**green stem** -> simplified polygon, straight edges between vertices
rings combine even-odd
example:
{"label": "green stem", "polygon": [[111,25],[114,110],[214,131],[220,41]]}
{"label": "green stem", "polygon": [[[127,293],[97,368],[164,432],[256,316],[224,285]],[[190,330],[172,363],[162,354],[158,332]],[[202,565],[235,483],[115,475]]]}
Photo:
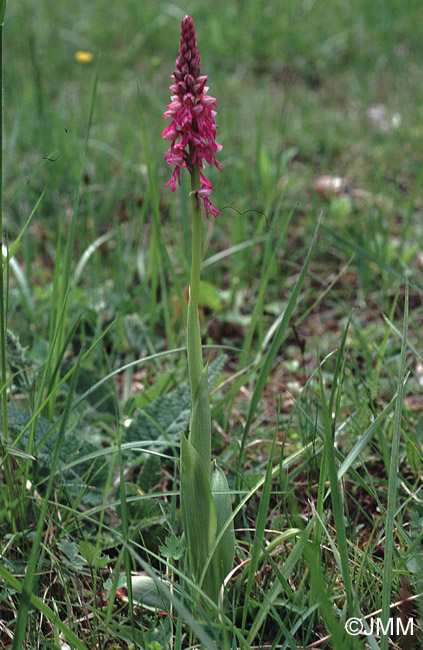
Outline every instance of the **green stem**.
{"label": "green stem", "polygon": [[4,19],[7,1],[8,0],[1,0],[0,3],[0,26],[2,27],[4,23]]}
{"label": "green stem", "polygon": [[200,267],[201,265],[201,221],[202,217],[201,210],[201,205],[195,196],[195,192],[200,188],[200,175],[198,161],[194,166],[193,172],[191,176],[191,194],[193,209],[192,238],[192,253],[191,276],[190,288],[192,300],[198,305],[199,301]]}
{"label": "green stem", "polygon": [[200,174],[198,160],[193,166],[193,170],[191,174],[191,193],[193,209],[192,232],[192,254],[191,269],[190,292],[188,308],[187,339],[187,346],[189,373],[192,397],[193,397],[202,373],[203,368],[201,339],[199,318],[198,314],[201,258],[201,243],[202,217],[201,204],[199,200],[195,195],[196,191],[200,188]]}
{"label": "green stem", "polygon": [[[7,290],[8,259],[3,266],[3,29],[6,6],[6,0],[1,0],[0,5],[0,117],[0,243],[1,247],[0,258],[0,343],[1,364],[1,418],[4,442],[5,446],[8,446],[7,397],[6,385],[7,381],[6,372],[7,368],[6,363],[6,325],[5,290]],[[15,500],[15,491],[14,486],[12,460],[9,454],[2,447],[1,451],[5,459],[4,464],[5,480],[9,494],[9,501],[6,506],[11,523],[13,532],[17,532],[17,527],[13,509]]]}
{"label": "green stem", "polygon": [[4,281],[3,270],[7,268],[7,262],[3,266],[3,31],[4,17],[6,2],[3,0],[0,5],[0,91],[1,95],[0,100],[0,228],[1,250],[0,301],[0,335],[1,357],[1,384],[4,437],[5,444],[8,445],[7,414],[6,374],[6,338]]}

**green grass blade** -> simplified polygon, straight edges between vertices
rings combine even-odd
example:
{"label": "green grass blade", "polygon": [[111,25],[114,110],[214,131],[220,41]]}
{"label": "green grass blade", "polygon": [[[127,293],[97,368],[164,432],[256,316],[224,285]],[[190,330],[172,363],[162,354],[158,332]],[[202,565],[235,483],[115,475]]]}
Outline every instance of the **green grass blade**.
{"label": "green grass blade", "polygon": [[237,476],[240,477],[241,464],[248,434],[252,424],[260,398],[265,386],[272,368],[279,349],[287,335],[287,330],[291,316],[296,304],[304,282],[311,259],[311,255],[315,245],[319,228],[320,221],[315,230],[314,235],[299,277],[295,285],[279,326],[270,349],[266,356],[260,372],[250,404],[240,446],[237,465]]}
{"label": "green grass blade", "polygon": [[335,522],[336,533],[338,541],[342,575],[344,582],[349,614],[353,615],[354,597],[351,581],[348,552],[341,493],[340,491],[336,463],[336,456],[334,450],[334,443],[331,420],[325,395],[323,379],[319,364],[319,370],[321,401],[325,436],[324,445],[324,453],[326,454],[331,492],[333,514]]}
{"label": "green grass blade", "polygon": [[318,548],[314,548],[307,544],[304,547],[304,553],[310,570],[311,594],[313,601],[317,601],[321,610],[323,617],[331,635],[333,648],[341,650],[350,650],[353,646],[354,638],[347,636],[340,623],[336,620],[334,609],[326,592],[326,587],[323,579],[319,562],[319,555]]}
{"label": "green grass blade", "polygon": [[265,526],[268,516],[268,512],[272,480],[272,468],[275,449],[276,436],[279,429],[279,424],[280,402],[279,403],[278,416],[273,439],[272,446],[268,461],[268,464],[257,516],[256,526],[250,560],[247,584],[245,592],[242,619],[242,631],[245,632],[245,628],[250,599],[251,590],[256,571],[258,566],[261,548],[263,543]]}
{"label": "green grass blade", "polygon": [[263,243],[268,239],[268,235],[263,235],[257,238],[247,240],[239,244],[234,245],[213,255],[209,257],[201,263],[201,271],[213,265],[222,260],[246,249],[246,248],[250,248],[259,243]]}
{"label": "green grass blade", "polygon": [[46,191],[46,187],[39,197],[34,206],[26,222],[17,236],[15,241],[11,245],[9,249],[9,257],[12,258],[16,252],[22,238],[27,229],[43,198]]}
{"label": "green grass blade", "polygon": [[72,259],[74,254],[74,248],[76,225],[79,210],[81,191],[84,176],[88,151],[90,134],[93,122],[94,112],[97,94],[98,78],[98,70],[97,68],[94,80],[91,97],[88,120],[84,143],[84,147],[79,178],[73,205],[72,216],[66,245],[62,281],[62,295],[64,295],[70,283]]}
{"label": "green grass blade", "polygon": [[343,461],[338,471],[338,480],[340,480],[351,467],[361,453],[378,430],[387,416],[396,404],[400,393],[397,392],[386,406],[369,426],[356,443]]}
{"label": "green grass blade", "polygon": [[[387,324],[390,328],[398,337],[402,342],[403,340],[403,334],[384,314],[384,319]],[[413,353],[419,361],[423,364],[423,356],[412,343],[407,340],[406,341],[406,345]]]}
{"label": "green grass blade", "polygon": [[16,282],[19,289],[22,300],[23,305],[25,309],[26,315],[30,322],[34,323],[34,311],[35,311],[31,293],[27,279],[23,271],[17,262],[14,258],[10,258],[9,261],[10,269],[14,276]]}
{"label": "green grass blade", "polygon": [[[343,237],[330,228],[322,224],[322,229],[326,232],[336,241],[352,249],[364,260],[376,265],[398,280],[401,280],[402,276],[401,273],[396,271],[391,267],[376,257],[354,242]],[[413,283],[409,282],[409,287],[417,292],[421,295],[423,295],[423,288]]]}
{"label": "green grass blade", "polygon": [[[164,587],[161,581],[145,560],[131,547],[130,552],[148,575],[154,580],[158,591],[162,594],[164,599],[169,599],[176,612],[184,619],[191,629],[197,636],[199,640],[207,650],[218,650],[218,648],[210,635],[198,621],[196,621],[189,611],[177,596]],[[163,558],[156,558],[158,559],[163,560]]]}
{"label": "green grass blade", "polygon": [[121,432],[119,430],[118,435],[118,442],[119,452],[118,456],[119,462],[119,491],[121,511],[122,529],[123,536],[125,543],[123,554],[123,559],[125,571],[129,606],[129,615],[135,648],[137,650],[135,630],[134,610],[133,603],[133,591],[131,573],[131,559],[130,552],[128,547],[129,543],[129,522],[124,472],[123,461],[120,445]]}
{"label": "green grass blade", "polygon": [[[274,269],[271,261],[274,256],[274,251],[280,249],[285,238],[287,229],[292,217],[293,209],[284,222],[276,244],[275,243],[273,237],[269,236],[267,238],[260,275],[261,280],[259,290],[251,317],[251,322],[244,340],[239,362],[239,367],[243,368],[245,364],[257,326],[263,307],[265,293],[270,275]],[[276,215],[272,222],[272,226],[276,223]]]}
{"label": "green grass blade", "polygon": [[[52,610],[39,598],[30,592],[29,599],[30,604],[37,609],[55,626],[63,633],[69,643],[73,645],[77,650],[89,650],[85,644],[63,623],[56,613]],[[21,594],[23,588],[21,582],[0,563],[0,575],[9,586]]]}
{"label": "green grass blade", "polygon": [[51,472],[49,478],[38,521],[37,527],[27,565],[25,577],[22,586],[21,596],[15,628],[12,650],[21,650],[23,644],[33,589],[36,568],[42,533],[45,525],[45,521],[50,495],[53,489],[55,473],[55,469],[59,461],[60,451],[71,407],[72,396],[76,383],[78,372],[75,372],[73,376],[72,381],[67,398],[64,412],[62,416],[51,463]]}
{"label": "green grass blade", "polygon": [[0,7],[0,28],[2,28],[4,24],[4,19],[7,1],[8,0],[1,0]]}
{"label": "green grass blade", "polygon": [[[329,403],[327,407],[327,412],[329,420],[327,424],[330,428],[332,438],[334,439],[335,435],[336,413],[332,416],[334,403],[337,390],[338,390],[337,409],[339,405],[343,375],[340,374],[347,334],[351,317],[350,315],[342,336],[341,343],[339,348],[332,382],[332,386],[329,399]],[[326,444],[323,449],[319,479],[317,502],[316,507],[318,518],[315,531],[315,540],[318,545],[320,543],[321,527],[320,520],[323,514],[323,510],[325,497],[326,479],[328,471],[328,461]],[[319,363],[318,370],[321,377],[321,364]],[[338,377],[339,381],[340,386],[338,386]],[[325,440],[325,434],[322,439]],[[344,368],[345,366],[345,358],[344,360]]]}
{"label": "green grass blade", "polygon": [[116,236],[115,229],[102,235],[98,237],[95,241],[90,244],[81,256],[79,261],[75,269],[73,280],[74,287],[78,284],[80,280],[83,275],[84,270],[87,264],[94,253],[105,243],[111,239]]}
{"label": "green grass blade", "polygon": [[[40,405],[43,399],[45,387],[51,371],[52,362],[53,362],[58,338],[61,331],[61,325],[65,316],[68,293],[67,291],[62,307],[59,319],[58,326],[55,331],[53,339],[50,339],[50,344],[48,354],[39,388],[34,410],[38,413],[40,409]],[[28,440],[28,446],[27,450],[30,455],[33,450],[33,446],[36,422],[36,417],[33,417],[31,423],[30,434]],[[30,463],[29,461],[25,464],[24,477],[22,488],[23,490],[27,482],[30,470]],[[55,398],[57,389],[52,392],[51,387],[48,393],[50,399],[49,404],[56,399]],[[62,347],[61,354],[64,355],[65,351],[65,346]]]}
{"label": "green grass blade", "polygon": [[[7,401],[7,393],[5,389],[7,384],[6,343],[7,315],[6,306],[5,283],[5,277],[8,280],[9,268],[7,256],[3,267],[3,148],[4,150],[3,141],[3,28],[6,5],[6,0],[1,0],[0,11],[0,120],[0,233],[1,243],[0,264],[0,350],[1,358],[0,362],[1,376],[1,382],[0,386],[2,402],[1,406],[2,412],[2,422],[4,445],[8,445]],[[5,468],[5,478],[7,485],[8,496],[6,500],[14,501],[13,475],[10,457],[6,457]],[[0,451],[4,456],[3,444],[0,438]],[[11,512],[12,527],[15,528],[14,518]],[[9,285],[7,280],[6,287]]]}
{"label": "green grass blade", "polygon": [[[401,434],[401,422],[404,397],[404,383],[407,343],[409,298],[408,300],[408,283],[406,280],[402,339],[397,389],[398,398],[395,406],[389,475],[386,519],[382,594],[382,617],[383,625],[387,625],[390,614],[390,604],[392,588],[394,529],[394,517],[396,512],[399,456],[399,450]],[[381,644],[381,650],[385,650],[388,646],[388,635],[382,635]]]}
{"label": "green grass blade", "polygon": [[[284,587],[283,583],[279,580],[275,580],[267,594],[267,598],[259,610],[252,624],[246,641],[251,645],[255,641],[261,627],[265,621],[268,612],[272,603],[274,603]],[[316,520],[313,516],[305,528],[301,533],[297,541],[291,551],[288,558],[280,571],[282,577],[286,580],[294,569],[296,565],[299,561],[304,551],[304,547],[308,544]],[[279,469],[277,466],[275,469]]]}
{"label": "green grass blade", "polygon": [[[14,440],[14,445],[20,439],[25,431],[30,427],[34,426],[37,418],[41,412],[54,396],[54,394],[48,394],[46,398],[34,409],[32,416],[25,426]],[[104,337],[110,329],[114,326],[115,322],[112,322],[101,334],[81,357],[80,362],[82,363],[89,356],[92,351]],[[56,391],[71,378],[77,369],[77,365],[74,365],[62,378],[56,386]],[[81,402],[83,398],[91,394],[97,385],[103,385],[104,379],[92,387],[79,399],[74,403],[71,410],[74,411]],[[112,375],[116,374],[116,370],[113,374]]]}
{"label": "green grass blade", "polygon": [[171,324],[166,276],[165,261],[168,257],[163,252],[165,247],[161,237],[160,214],[157,163],[157,158],[151,150],[148,137],[148,124],[145,116],[141,99],[141,93],[139,92],[138,97],[140,109],[139,113],[143,146],[148,178],[148,196],[152,210],[153,216],[153,230],[150,247],[149,267],[150,271],[151,287],[151,297],[149,309],[150,315],[150,335],[153,339],[154,331],[154,327],[156,320],[154,315],[157,311],[157,290],[160,282],[160,287],[162,298],[161,304],[163,309],[166,333],[172,348],[175,340],[173,328]]}

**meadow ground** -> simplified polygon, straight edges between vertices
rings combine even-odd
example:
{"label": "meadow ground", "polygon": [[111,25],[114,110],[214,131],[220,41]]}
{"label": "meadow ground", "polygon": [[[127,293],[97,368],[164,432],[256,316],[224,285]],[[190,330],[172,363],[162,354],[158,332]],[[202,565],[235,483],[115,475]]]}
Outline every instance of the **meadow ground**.
{"label": "meadow ground", "polygon": [[[423,49],[420,0],[321,0],[181,2],[8,0],[3,31],[3,268],[1,293],[2,424],[0,482],[0,644],[2,648],[110,650],[186,648],[421,648],[423,627],[423,388],[422,307]],[[190,214],[188,178],[174,194],[164,186],[172,171],[162,158],[167,146],[161,136],[184,14],[194,17],[203,73],[209,75],[210,94],[217,98],[221,171],[211,170],[214,203],[223,214],[205,223],[201,295],[201,325],[212,390],[213,454],[228,477],[235,515],[236,557],[220,610],[203,608],[186,566],[179,510],[179,440],[188,427],[190,402],[185,349],[186,303],[190,263]],[[346,626],[353,616],[366,634],[347,634]],[[134,589],[128,605],[127,577],[132,572]]]}

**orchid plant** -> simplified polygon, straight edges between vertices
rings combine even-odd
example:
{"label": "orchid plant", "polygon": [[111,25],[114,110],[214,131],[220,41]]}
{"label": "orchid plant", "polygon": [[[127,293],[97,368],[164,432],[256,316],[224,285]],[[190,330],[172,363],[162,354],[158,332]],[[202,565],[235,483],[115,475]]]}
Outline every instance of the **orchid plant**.
{"label": "orchid plant", "polygon": [[215,121],[216,99],[208,94],[207,76],[201,75],[200,60],[192,17],[186,16],[182,21],[179,51],[170,89],[173,94],[163,118],[171,118],[171,122],[163,132],[163,138],[171,142],[170,149],[165,154],[166,161],[174,167],[171,179],[165,184],[174,191],[180,183],[181,168],[187,169],[191,178],[192,220],[192,254],[187,323],[187,350],[191,397],[191,413],[188,440],[182,432],[180,459],[180,490],[183,527],[191,569],[196,582],[213,601],[217,603],[224,579],[233,567],[235,544],[231,502],[227,480],[223,472],[211,458],[211,422],[207,367],[203,362],[200,326],[198,313],[200,281],[202,212],[208,217],[211,213],[215,217],[220,213],[211,202],[212,184],[204,175],[205,163],[213,164],[221,171],[221,166],[214,156],[223,148],[215,140],[217,128]]}

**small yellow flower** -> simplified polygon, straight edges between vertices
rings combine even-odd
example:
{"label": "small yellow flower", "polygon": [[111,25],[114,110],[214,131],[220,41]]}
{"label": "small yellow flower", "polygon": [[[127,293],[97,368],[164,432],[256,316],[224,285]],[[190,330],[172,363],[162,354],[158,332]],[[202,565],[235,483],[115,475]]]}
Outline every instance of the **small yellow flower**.
{"label": "small yellow flower", "polygon": [[93,59],[94,57],[92,53],[91,52],[78,50],[79,51],[76,51],[74,56],[76,61],[79,63],[84,64],[90,63]]}

